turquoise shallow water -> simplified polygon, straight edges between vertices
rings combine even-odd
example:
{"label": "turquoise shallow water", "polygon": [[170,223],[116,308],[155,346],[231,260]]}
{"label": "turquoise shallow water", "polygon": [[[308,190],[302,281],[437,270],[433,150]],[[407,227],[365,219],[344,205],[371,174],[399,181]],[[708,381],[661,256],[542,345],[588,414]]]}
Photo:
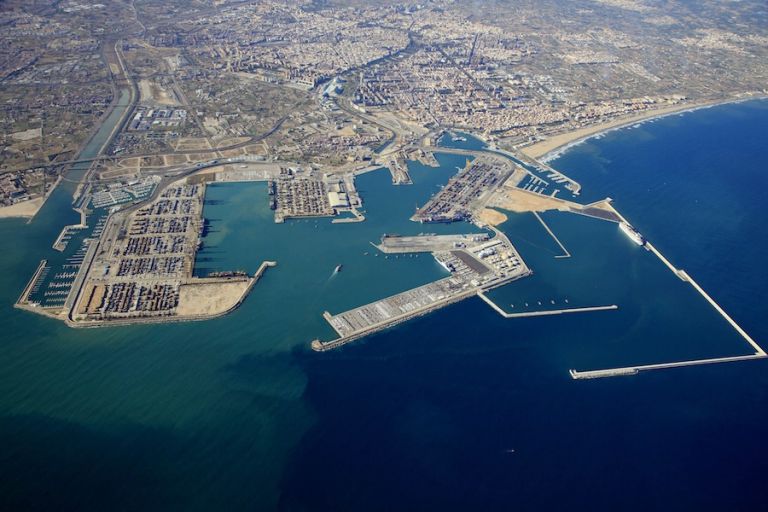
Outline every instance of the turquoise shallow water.
{"label": "turquoise shallow water", "polygon": [[[32,223],[0,221],[4,249],[0,258],[0,436],[0,509],[103,509],[264,510],[559,509],[565,507],[628,510],[658,508],[752,510],[767,497],[761,479],[767,467],[760,445],[766,422],[768,379],[764,362],[694,368],[597,381],[573,382],[566,370],[746,352],[747,348],[707,306],[652,256],[628,242],[613,224],[557,213],[542,216],[574,256],[556,260],[557,249],[533,216],[513,215],[504,227],[536,275],[492,293],[504,307],[554,299],[584,306],[615,301],[620,310],[554,318],[506,320],[474,298],[328,354],[307,351],[309,339],[333,335],[320,316],[325,309],[335,312],[440,277],[443,271],[427,256],[382,259],[369,244],[383,233],[460,232],[468,225],[422,226],[406,220],[463,162],[459,157],[442,156],[442,170],[413,166],[414,187],[392,187],[387,173],[377,171],[358,180],[369,220],[360,224],[332,225],[328,219],[273,224],[263,184],[211,186],[204,211],[212,226],[198,261],[198,271],[240,268],[254,271],[263,259],[277,259],[240,309],[228,317],[201,323],[79,330],[10,307],[56,235],[64,217],[42,215]],[[763,270],[766,211],[760,195],[766,184],[764,135],[768,116],[763,102],[718,108],[666,119],[574,148],[554,165],[583,183],[585,196],[614,196],[617,205],[675,264],[687,270],[759,340],[768,339],[761,297],[768,288]],[[330,274],[337,263],[345,264],[341,274]]]}

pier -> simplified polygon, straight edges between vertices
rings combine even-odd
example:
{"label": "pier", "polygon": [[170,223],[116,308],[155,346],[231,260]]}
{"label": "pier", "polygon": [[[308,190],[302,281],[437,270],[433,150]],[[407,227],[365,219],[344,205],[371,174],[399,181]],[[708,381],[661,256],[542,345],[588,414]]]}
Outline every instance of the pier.
{"label": "pier", "polygon": [[558,245],[564,254],[554,256],[556,258],[569,258],[572,256],[554,233],[541,217],[537,211],[532,212],[545,229]]}
{"label": "pier", "polygon": [[602,306],[580,307],[563,309],[534,311],[515,313],[508,313],[501,308],[486,295],[483,291],[479,291],[476,295],[490,306],[503,317],[507,319],[512,318],[519,318],[558,315],[576,313],[595,312],[600,311],[615,310],[619,308],[616,304]]}
{"label": "pier", "polygon": [[68,225],[63,227],[60,233],[52,246],[54,250],[62,252],[66,249],[71,238],[75,230],[80,230],[85,229],[88,227],[83,219],[80,224]]}
{"label": "pier", "polygon": [[30,294],[36,291],[39,286],[39,282],[44,275],[44,272],[48,269],[47,264],[47,260],[43,259],[39,264],[31,279],[25,287],[16,303],[16,307],[25,306],[29,306],[28,298]]}

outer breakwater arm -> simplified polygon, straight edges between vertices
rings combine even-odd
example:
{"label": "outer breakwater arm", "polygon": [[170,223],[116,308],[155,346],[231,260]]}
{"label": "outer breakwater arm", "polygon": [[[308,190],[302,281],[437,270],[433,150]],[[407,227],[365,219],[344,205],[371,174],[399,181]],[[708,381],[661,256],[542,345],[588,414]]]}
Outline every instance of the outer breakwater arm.
{"label": "outer breakwater arm", "polygon": [[[747,355],[690,360],[655,364],[611,368],[599,370],[579,371],[572,369],[568,371],[573,379],[588,379],[619,376],[634,375],[642,371],[656,370],[730,362],[735,362],[756,359],[766,358],[768,355],[747,332],[732,319],[718,303],[692,278],[683,270],[677,268],[654,246],[650,242],[646,242],[646,248],[650,251],[681,280],[690,284],[731,326],[754,349],[756,353]],[[615,212],[623,219],[620,214]]]}
{"label": "outer breakwater arm", "polygon": [[477,295],[503,317],[508,319],[513,318],[533,317],[542,316],[548,316],[575,313],[603,311],[610,310],[615,310],[619,307],[615,304],[603,306],[582,307],[563,309],[534,311],[515,313],[509,313],[505,311],[489,298],[480,290]]}

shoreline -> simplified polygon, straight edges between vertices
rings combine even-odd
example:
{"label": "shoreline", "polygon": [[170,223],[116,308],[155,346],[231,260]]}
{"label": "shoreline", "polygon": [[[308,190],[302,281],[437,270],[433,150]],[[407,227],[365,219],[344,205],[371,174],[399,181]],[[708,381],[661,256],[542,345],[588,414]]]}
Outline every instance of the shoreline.
{"label": "shoreline", "polygon": [[612,131],[622,129],[635,124],[643,123],[669,116],[722,105],[738,103],[755,100],[764,100],[768,98],[765,94],[754,94],[749,96],[718,100],[695,102],[687,104],[673,105],[665,108],[655,109],[591,126],[581,128],[568,132],[556,134],[546,139],[524,147],[517,147],[518,151],[531,158],[547,163],[558,158],[569,149],[588,140]]}
{"label": "shoreline", "polygon": [[62,173],[57,178],[53,186],[42,196],[37,197],[8,206],[0,207],[0,219],[17,218],[27,219],[27,223],[31,222],[47,201],[62,180]]}

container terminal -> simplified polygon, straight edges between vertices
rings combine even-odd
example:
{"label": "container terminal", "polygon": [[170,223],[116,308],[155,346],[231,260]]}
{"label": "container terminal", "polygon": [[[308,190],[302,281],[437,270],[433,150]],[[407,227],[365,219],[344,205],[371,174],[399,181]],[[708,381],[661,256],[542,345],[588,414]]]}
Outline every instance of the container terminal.
{"label": "container terminal", "polygon": [[451,275],[437,281],[335,315],[325,312],[323,316],[338,334],[339,338],[329,341],[313,340],[311,347],[318,352],[337,348],[362,337],[475,295],[480,292],[498,287],[531,274],[531,272],[507,237],[497,230],[496,236],[488,241],[487,235],[461,235],[409,237],[394,241],[392,236],[384,237],[382,244],[396,247],[411,246],[422,252],[426,248],[438,246],[440,250],[432,252],[435,259]]}
{"label": "container terminal", "polygon": [[[68,257],[61,271],[56,271],[56,280],[46,280],[51,268],[43,262],[17,303],[19,307],[64,320],[71,326],[80,327],[163,321],[201,320],[225,314],[239,305],[265,270],[276,262],[264,262],[253,277],[239,271],[223,272],[208,277],[195,277],[193,273],[196,254],[200,245],[204,222],[202,216],[206,183],[182,178],[157,189],[151,198],[112,206],[102,192],[92,195],[82,203],[95,205],[97,223],[91,228],[84,222],[76,228],[88,232],[79,249]],[[56,242],[57,250],[64,251],[73,231],[71,226],[64,229]],[[41,295],[47,304],[33,298],[44,282],[47,290]],[[112,189],[108,196],[125,199],[119,190]]]}

